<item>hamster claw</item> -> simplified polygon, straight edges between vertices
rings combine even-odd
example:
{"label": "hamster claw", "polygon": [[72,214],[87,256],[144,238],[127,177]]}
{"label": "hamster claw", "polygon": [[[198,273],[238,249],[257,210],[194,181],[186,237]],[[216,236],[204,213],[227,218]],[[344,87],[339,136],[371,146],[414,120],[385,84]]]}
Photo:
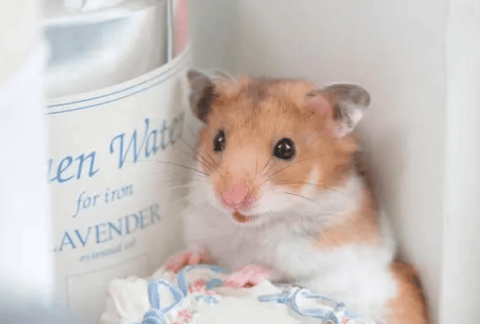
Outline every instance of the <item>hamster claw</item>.
{"label": "hamster claw", "polygon": [[224,284],[231,287],[235,288],[248,287],[252,287],[258,285],[271,278],[272,272],[264,267],[257,265],[247,265],[241,269],[237,272],[230,275],[224,280]]}
{"label": "hamster claw", "polygon": [[203,263],[211,263],[211,258],[209,252],[204,248],[195,248],[181,253],[179,253],[169,258],[166,263],[166,269],[173,272],[177,272],[185,266],[190,265],[195,265]]}

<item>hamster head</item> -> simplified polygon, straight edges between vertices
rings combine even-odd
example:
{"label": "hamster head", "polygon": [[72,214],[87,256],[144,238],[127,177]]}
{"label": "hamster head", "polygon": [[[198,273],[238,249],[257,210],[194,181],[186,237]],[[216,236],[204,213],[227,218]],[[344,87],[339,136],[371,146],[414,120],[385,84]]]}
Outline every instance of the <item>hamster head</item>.
{"label": "hamster head", "polygon": [[192,91],[190,101],[193,112],[204,124],[199,133],[198,168],[207,176],[195,186],[195,199],[217,209],[237,223],[253,226],[267,222],[277,217],[295,217],[292,211],[298,210],[298,206],[308,204],[314,209],[323,208],[314,201],[318,195],[344,183],[352,171],[352,158],[358,146],[350,133],[371,101],[369,94],[359,86],[348,84],[335,84],[319,89],[314,84],[302,81],[256,79],[244,77],[234,81],[217,74],[210,76],[191,70],[188,75]]}

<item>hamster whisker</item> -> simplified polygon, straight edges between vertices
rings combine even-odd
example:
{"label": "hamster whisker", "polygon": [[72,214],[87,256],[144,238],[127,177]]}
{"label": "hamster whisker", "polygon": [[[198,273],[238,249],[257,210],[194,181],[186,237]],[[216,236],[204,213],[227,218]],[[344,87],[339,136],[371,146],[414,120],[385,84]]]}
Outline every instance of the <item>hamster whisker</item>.
{"label": "hamster whisker", "polygon": [[[271,181],[273,176],[285,170],[286,169],[290,168],[295,165],[301,163],[299,162],[303,162],[303,160],[301,160],[296,162],[295,162],[284,167],[276,171],[271,174],[269,174],[267,173],[265,182],[267,182]],[[271,168],[270,169],[271,171]]]}
{"label": "hamster whisker", "polygon": [[197,135],[191,128],[190,126],[189,128],[187,124],[186,127],[194,138],[195,138],[198,143],[199,141],[199,139]]}
{"label": "hamster whisker", "polygon": [[217,170],[218,170],[218,165],[214,165],[206,159],[202,152],[199,152],[198,154],[199,158],[200,158],[210,167],[211,171],[211,173],[212,173]]}
{"label": "hamster whisker", "polygon": [[182,153],[188,156],[193,158],[193,159],[197,161],[211,173],[213,172],[212,166],[200,160],[197,156],[191,154],[191,153],[180,151],[182,150],[178,150],[179,153]]}
{"label": "hamster whisker", "polygon": [[274,160],[273,159],[273,155],[271,155],[269,159],[267,161],[262,170],[264,178],[267,175],[271,168],[274,164],[273,164],[268,168],[266,172],[264,172],[266,167],[267,167],[268,164],[269,166],[270,161]]}
{"label": "hamster whisker", "polygon": [[300,184],[311,185],[317,187],[317,189],[323,189],[327,191],[333,191],[339,194],[345,198],[351,201],[355,200],[353,198],[348,196],[340,190],[339,189],[332,186],[320,185],[314,183],[304,182],[280,182],[279,185],[290,184]]}
{"label": "hamster whisker", "polygon": [[324,188],[324,186],[319,185],[315,183],[308,182],[294,181],[280,181],[282,182],[278,182],[275,184],[282,185],[295,184],[299,184],[310,185],[319,187]]}
{"label": "hamster whisker", "polygon": [[[211,169],[208,171],[212,172],[214,168],[211,164],[211,163],[206,160],[200,153],[200,152],[190,145],[184,140],[180,138],[181,143],[183,144],[192,150],[193,154],[192,157],[204,166],[209,169]],[[202,162],[200,159],[200,158],[203,160]]]}
{"label": "hamster whisker", "polygon": [[219,166],[218,164],[208,152],[204,146],[200,144],[200,149],[202,149],[202,151],[199,151],[199,153],[204,152],[210,159],[218,170]]}
{"label": "hamster whisker", "polygon": [[268,178],[267,180],[269,181],[275,175],[285,170],[286,169],[290,168],[298,164],[309,160],[315,157],[311,157],[301,160],[297,161],[282,168],[269,175],[267,173]]}
{"label": "hamster whisker", "polygon": [[158,163],[162,163],[179,167],[191,170],[197,172],[206,176],[210,175],[209,174],[205,172],[199,170],[195,168],[172,162],[155,160],[150,161],[148,160],[142,160],[137,162],[145,162]]}
{"label": "hamster whisker", "polygon": [[[191,133],[199,144],[200,149],[202,149],[216,166],[217,168],[219,167],[215,160],[213,158],[208,152],[203,145],[201,145],[198,137],[193,131],[190,127],[187,127],[187,128]],[[200,150],[199,153],[201,152]]]}
{"label": "hamster whisker", "polygon": [[[177,204],[182,202],[188,205],[188,199],[190,199],[190,197],[186,196],[181,198],[180,198],[173,201],[169,203],[169,208],[168,206],[164,213],[171,215],[172,208],[176,208],[178,206],[174,206]],[[173,217],[176,218],[180,217],[183,214],[181,213],[175,213]]]}
{"label": "hamster whisker", "polygon": [[[221,178],[225,181],[225,176],[221,171],[221,170],[216,162],[215,161],[216,167],[215,169],[212,165],[212,168],[214,168],[214,171],[218,172],[218,176],[219,174]],[[206,151],[205,149],[205,153],[209,154]],[[198,154],[201,155],[201,152]],[[212,171],[211,173],[213,173]]]}
{"label": "hamster whisker", "polygon": [[179,138],[180,142],[190,149],[191,149],[191,151],[195,154],[197,154],[198,153],[196,149],[185,141],[183,138]]}
{"label": "hamster whisker", "polygon": [[[188,180],[189,184],[186,184],[185,187],[189,186],[192,187],[198,186],[202,185],[205,181],[206,180],[195,179],[192,179]],[[163,181],[152,185],[152,188],[157,188],[162,187],[166,184],[174,184],[174,182],[178,182],[180,180],[171,180],[169,181]],[[171,188],[174,188],[181,185],[175,185]]]}
{"label": "hamster whisker", "polygon": [[[320,235],[324,241],[333,244],[334,242],[327,236],[325,234],[326,231],[324,230],[325,226],[325,222],[317,219],[312,219],[312,217],[309,217],[311,222],[308,222],[308,224],[305,229],[309,231],[313,230],[312,229],[312,223],[316,225],[313,225],[315,229],[314,232],[316,235],[314,236]],[[294,211],[293,214],[299,217],[300,218],[306,216]]]}
{"label": "hamster whisker", "polygon": [[[205,153],[208,158],[212,161],[215,166],[216,167],[211,166],[211,168],[215,170],[219,170],[220,167],[213,157],[209,154],[208,150],[200,143],[198,136],[194,133],[190,127],[187,127],[187,128],[196,140],[199,146],[199,148],[198,155],[202,157],[202,159],[206,161],[206,158],[201,154],[204,153]],[[221,178],[225,180],[225,176],[223,173],[219,172],[219,174],[221,177]]]}
{"label": "hamster whisker", "polygon": [[258,171],[258,164],[257,153],[257,149],[255,152],[255,174],[254,172],[255,176],[255,180],[256,179]]}
{"label": "hamster whisker", "polygon": [[274,184],[280,185],[297,184],[301,184],[315,186],[322,189],[328,190],[339,191],[333,187],[330,187],[325,185],[321,185],[316,183],[299,181],[281,181]]}
{"label": "hamster whisker", "polygon": [[[166,183],[180,182],[197,181],[205,181],[207,178],[201,174],[191,173],[188,174],[188,177],[185,177],[185,172],[183,171],[182,176],[177,177],[177,176],[179,172],[153,172],[148,175],[155,176],[159,176],[159,181],[157,182]],[[172,178],[166,176],[173,176]]]}
{"label": "hamster whisker", "polygon": [[329,244],[336,246],[334,245],[336,245],[334,241],[332,241],[332,239],[326,235],[326,231],[321,229],[318,231],[318,235],[320,235],[322,240]]}
{"label": "hamster whisker", "polygon": [[190,183],[186,184],[173,186],[168,189],[173,190],[174,190],[182,188],[190,188],[196,186],[200,186],[200,184],[199,183],[195,184]]}
{"label": "hamster whisker", "polygon": [[176,203],[180,200],[191,199],[193,195],[192,193],[187,193],[189,194],[182,195],[182,196],[177,198],[177,199],[170,201],[169,200],[169,204]]}
{"label": "hamster whisker", "polygon": [[326,207],[313,200],[302,195],[289,192],[285,191],[282,192],[288,195],[291,195],[302,198],[322,208],[324,208]]}
{"label": "hamster whisker", "polygon": [[[262,172],[264,172],[266,168],[272,160],[275,162],[273,153],[272,153],[262,169]],[[271,168],[274,164],[273,165],[269,167],[267,171],[263,174],[264,177],[268,174]],[[276,123],[273,128],[275,134],[277,132],[277,128],[278,124]]]}
{"label": "hamster whisker", "polygon": [[[186,174],[185,171],[181,170],[159,170],[155,171],[154,169],[155,172],[151,174],[162,175],[173,175],[179,174],[184,175]],[[141,162],[151,162],[155,163],[157,161],[138,161]],[[197,174],[193,174],[191,175],[195,175],[199,176]]]}
{"label": "hamster whisker", "polygon": [[326,154],[320,154],[322,155],[317,155],[308,157],[301,160],[299,160],[288,165],[276,171],[271,174],[267,174],[266,176],[267,178],[266,182],[271,180],[272,177],[277,174],[300,163],[301,163],[314,159],[327,156]]}

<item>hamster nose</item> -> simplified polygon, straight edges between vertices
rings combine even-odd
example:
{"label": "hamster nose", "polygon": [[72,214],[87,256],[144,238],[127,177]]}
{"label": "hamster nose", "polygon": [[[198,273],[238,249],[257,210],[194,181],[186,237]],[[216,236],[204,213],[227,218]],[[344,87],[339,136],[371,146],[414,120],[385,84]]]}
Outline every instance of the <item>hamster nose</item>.
{"label": "hamster nose", "polygon": [[222,201],[225,206],[229,208],[237,210],[238,209],[243,209],[247,208],[252,204],[254,199],[253,195],[249,193],[245,185],[241,184],[235,184],[227,187],[224,191],[222,195]]}

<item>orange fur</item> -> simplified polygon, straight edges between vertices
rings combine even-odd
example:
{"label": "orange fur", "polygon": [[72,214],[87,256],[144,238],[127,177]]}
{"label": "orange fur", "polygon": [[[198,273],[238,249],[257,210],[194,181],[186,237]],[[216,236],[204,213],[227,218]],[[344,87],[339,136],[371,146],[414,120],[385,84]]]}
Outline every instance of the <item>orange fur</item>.
{"label": "orange fur", "polygon": [[[297,193],[306,185],[314,185],[321,191],[337,186],[345,180],[352,168],[352,157],[357,149],[357,143],[351,135],[340,139],[325,131],[325,126],[329,121],[325,117],[307,105],[308,95],[315,88],[313,84],[301,81],[261,81],[241,77],[237,83],[223,82],[216,88],[216,97],[206,127],[200,132],[200,143],[212,158],[201,150],[198,157],[208,166],[203,166],[203,171],[209,173],[219,195],[227,185],[237,181],[246,182],[250,192],[256,195],[262,182],[268,181],[287,188],[293,193]],[[296,144],[297,154],[293,161],[283,162],[270,159],[274,144],[283,137],[292,138]],[[220,129],[224,131],[227,137],[227,149],[220,156],[213,151],[213,138]],[[308,184],[310,174],[315,168],[323,171],[322,175],[316,184]],[[244,179],[247,175],[251,175],[251,179]],[[237,160],[242,157],[241,163]]]}
{"label": "orange fur", "polygon": [[429,313],[424,296],[422,292],[421,285],[415,268],[407,264],[400,262],[394,262],[391,267],[391,269],[398,284],[399,289],[397,297],[388,304],[388,314],[386,320],[386,324],[425,324],[429,323]]}
{"label": "orange fur", "polygon": [[[200,143],[199,158],[202,162],[202,170],[208,174],[219,197],[229,184],[241,182],[245,184],[249,192],[258,199],[261,186],[267,182],[281,186],[292,193],[299,193],[305,186],[312,185],[320,192],[342,185],[348,178],[354,168],[354,155],[358,149],[356,140],[350,134],[338,139],[329,130],[332,114],[324,114],[307,105],[315,88],[314,84],[298,81],[257,80],[244,77],[235,82],[225,80],[218,82],[215,89],[215,98],[208,117],[208,124],[201,130],[199,139]],[[330,249],[347,244],[363,243],[376,244],[380,239],[376,207],[369,188],[365,188],[362,194],[360,208],[341,222],[319,233],[316,244],[321,249]],[[419,286],[415,285],[415,274],[410,266],[395,262],[391,267],[399,286],[399,294],[389,305],[388,324],[427,324],[427,310]],[[276,142],[284,137],[292,138],[298,151],[292,161],[272,160],[272,150]],[[214,152],[213,139],[219,130],[225,131],[226,139],[226,149],[220,154]],[[321,173],[316,183],[308,183],[311,172],[318,169]]]}
{"label": "orange fur", "polygon": [[372,199],[368,190],[365,189],[362,194],[362,203],[358,211],[354,213],[343,222],[335,225],[319,233],[317,241],[317,246],[324,250],[329,249],[346,244],[359,243],[380,243],[380,236],[378,230],[378,222],[374,204]]}

